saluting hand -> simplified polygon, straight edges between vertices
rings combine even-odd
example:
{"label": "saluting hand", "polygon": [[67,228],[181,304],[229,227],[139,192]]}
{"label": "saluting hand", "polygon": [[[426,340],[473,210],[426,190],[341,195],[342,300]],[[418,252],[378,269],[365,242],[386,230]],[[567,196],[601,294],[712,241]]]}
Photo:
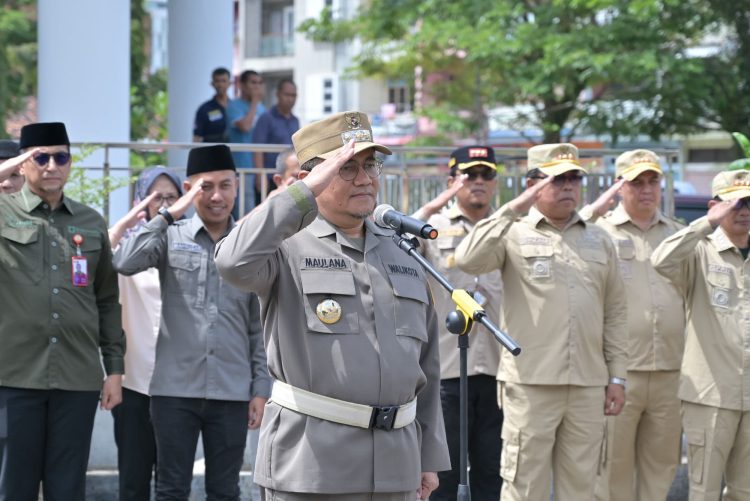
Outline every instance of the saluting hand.
{"label": "saluting hand", "polygon": [[709,223],[710,223],[713,228],[717,228],[725,217],[734,209],[741,200],[727,200],[725,201],[716,201],[709,209],[707,213]]}
{"label": "saluting hand", "polygon": [[39,148],[35,148],[15,157],[6,160],[0,164],[0,177],[6,178],[14,172],[18,171],[23,163],[42,150]]}
{"label": "saluting hand", "polygon": [[616,182],[601,194],[590,206],[595,216],[600,217],[604,216],[613,206],[615,201],[615,197],[626,181],[624,177]]}
{"label": "saluting hand", "polygon": [[554,176],[547,176],[542,180],[527,188],[516,198],[509,202],[509,207],[515,212],[519,214],[525,214],[536,202],[540,195],[541,190],[548,185],[554,180]]}
{"label": "saluting hand", "polygon": [[421,212],[421,217],[425,220],[431,216],[439,212],[444,206],[450,202],[463,187],[465,182],[468,178],[468,174],[462,174],[456,177],[451,186],[440,193],[433,199],[425,204],[418,212]]}
{"label": "saluting hand", "polygon": [[319,164],[306,175],[302,180],[308,187],[316,198],[323,192],[338,173],[340,168],[355,155],[355,143],[353,139],[344,146],[332,157]]}
{"label": "saluting hand", "polygon": [[192,204],[193,200],[199,195],[202,190],[204,179],[200,178],[194,183],[193,183],[190,189],[172,205],[168,209],[169,212],[175,220],[182,218],[185,213]]}
{"label": "saluting hand", "polygon": [[111,247],[115,249],[123,235],[127,230],[136,226],[141,221],[145,220],[149,203],[160,193],[154,192],[133,206],[130,211],[113,225],[109,230],[109,236]]}

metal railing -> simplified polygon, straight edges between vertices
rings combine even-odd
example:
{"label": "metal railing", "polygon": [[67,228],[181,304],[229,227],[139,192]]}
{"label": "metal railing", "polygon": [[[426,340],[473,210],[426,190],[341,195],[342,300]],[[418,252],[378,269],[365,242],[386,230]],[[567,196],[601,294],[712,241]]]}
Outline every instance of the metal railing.
{"label": "metal railing", "polygon": [[[447,164],[452,147],[415,147],[391,146],[394,155],[386,157],[380,182],[379,201],[390,204],[406,213],[412,213],[445,189],[448,172]],[[582,164],[590,174],[582,182],[582,200],[584,204],[593,201],[609,186],[614,182],[614,158],[625,150],[615,149],[579,149]],[[495,147],[496,156],[503,169],[498,179],[498,187],[495,196],[495,206],[498,207],[518,195],[525,185],[526,148],[514,147]],[[101,143],[72,143],[73,147],[97,147],[103,149],[103,166],[86,166],[86,169],[101,170],[102,176],[109,177],[115,171],[126,172],[131,176],[137,173],[135,168],[129,165],[110,165],[111,150],[127,150],[139,152],[161,152],[187,149],[209,145],[205,143],[152,143],[130,142],[105,142]],[[679,152],[673,149],[652,149],[664,160],[666,185],[663,198],[663,211],[670,217],[674,211],[672,180],[675,167],[673,159],[678,158]],[[236,152],[280,152],[290,146],[286,145],[229,143],[227,147]],[[270,173],[273,169],[251,168],[238,168],[239,178],[239,207],[245,207],[245,187],[251,174]],[[260,176],[262,201],[272,188],[266,176]],[[109,214],[109,201],[107,197],[102,205],[105,216]],[[175,172],[181,175],[184,171],[184,166],[174,166]]]}

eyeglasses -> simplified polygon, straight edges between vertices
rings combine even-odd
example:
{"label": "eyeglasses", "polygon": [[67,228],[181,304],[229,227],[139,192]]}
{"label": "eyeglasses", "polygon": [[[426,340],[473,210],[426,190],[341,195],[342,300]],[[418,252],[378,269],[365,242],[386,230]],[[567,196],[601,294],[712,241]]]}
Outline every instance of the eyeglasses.
{"label": "eyeglasses", "polygon": [[[558,175],[554,176],[552,183],[558,187],[563,186],[566,182],[570,182],[572,184],[579,184],[582,182],[583,176],[579,174],[573,174],[571,175]],[[530,179],[546,179],[547,176],[531,176]]]}
{"label": "eyeglasses", "polygon": [[53,158],[56,164],[59,166],[67,164],[71,158],[71,154],[67,152],[59,152],[51,154],[47,153],[40,153],[33,157],[35,162],[40,167],[46,166],[49,162],[50,158]]}
{"label": "eyeglasses", "polygon": [[[366,175],[371,178],[377,178],[381,173],[383,164],[383,160],[375,158],[368,158],[363,162],[362,167]],[[350,160],[339,169],[339,176],[346,181],[352,181],[357,177],[360,166],[356,161]]]}
{"label": "eyeglasses", "polygon": [[497,176],[497,171],[490,169],[470,169],[461,173],[468,176],[468,181],[474,181],[481,176],[483,180],[488,181],[494,180]]}
{"label": "eyeglasses", "polygon": [[738,211],[744,209],[742,208],[746,208],[750,209],[750,197],[746,197],[748,198],[737,199],[732,209],[733,210]]}
{"label": "eyeglasses", "polygon": [[177,195],[172,195],[166,196],[160,195],[156,195],[152,200],[153,202],[158,204],[160,205],[164,203],[165,202],[170,206],[176,202],[179,198]]}

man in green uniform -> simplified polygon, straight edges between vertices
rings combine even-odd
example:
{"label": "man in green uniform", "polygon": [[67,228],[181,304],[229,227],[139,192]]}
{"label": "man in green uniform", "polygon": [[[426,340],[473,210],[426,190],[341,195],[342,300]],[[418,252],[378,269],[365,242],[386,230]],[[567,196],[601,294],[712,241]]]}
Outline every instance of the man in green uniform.
{"label": "man in green uniform", "polygon": [[[26,178],[26,185],[17,193],[0,196],[0,301],[4,308],[0,320],[0,489],[0,501],[37,499],[41,480],[46,501],[83,501],[85,494],[85,477],[96,405],[101,394],[101,408],[110,410],[120,402],[125,345],[118,299],[117,275],[114,271],[106,224],[97,212],[64,196],[63,191],[71,166],[68,135],[63,123],[38,123],[25,126],[21,131],[20,146],[24,154],[1,164],[0,173],[19,167]],[[103,381],[102,362],[107,375]]]}

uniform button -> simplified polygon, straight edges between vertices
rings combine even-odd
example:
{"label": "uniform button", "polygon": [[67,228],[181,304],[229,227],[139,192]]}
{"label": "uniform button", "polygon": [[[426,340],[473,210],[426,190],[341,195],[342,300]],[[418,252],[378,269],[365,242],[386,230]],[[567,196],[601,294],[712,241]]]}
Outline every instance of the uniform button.
{"label": "uniform button", "polygon": [[53,224],[55,223],[55,219],[53,218],[51,218],[50,217],[49,222]]}
{"label": "uniform button", "polygon": [[51,244],[52,247],[56,247],[57,246],[57,242],[53,241]]}
{"label": "uniform button", "polygon": [[53,288],[52,290],[53,294],[59,294],[59,289],[57,288]]}
{"label": "uniform button", "polygon": [[54,344],[58,342],[58,339],[56,337],[52,337],[50,341]]}
{"label": "uniform button", "polygon": [[48,209],[49,207],[49,205],[45,203],[44,202],[43,207],[44,209]]}
{"label": "uniform button", "polygon": [[214,354],[214,350],[212,349],[210,350],[209,351],[209,355],[213,355]]}
{"label": "uniform button", "polygon": [[59,318],[59,314],[57,313],[53,313],[52,316],[53,319],[57,319]]}
{"label": "uniform button", "polygon": [[52,265],[51,268],[54,272],[55,271],[58,269],[57,265]]}

